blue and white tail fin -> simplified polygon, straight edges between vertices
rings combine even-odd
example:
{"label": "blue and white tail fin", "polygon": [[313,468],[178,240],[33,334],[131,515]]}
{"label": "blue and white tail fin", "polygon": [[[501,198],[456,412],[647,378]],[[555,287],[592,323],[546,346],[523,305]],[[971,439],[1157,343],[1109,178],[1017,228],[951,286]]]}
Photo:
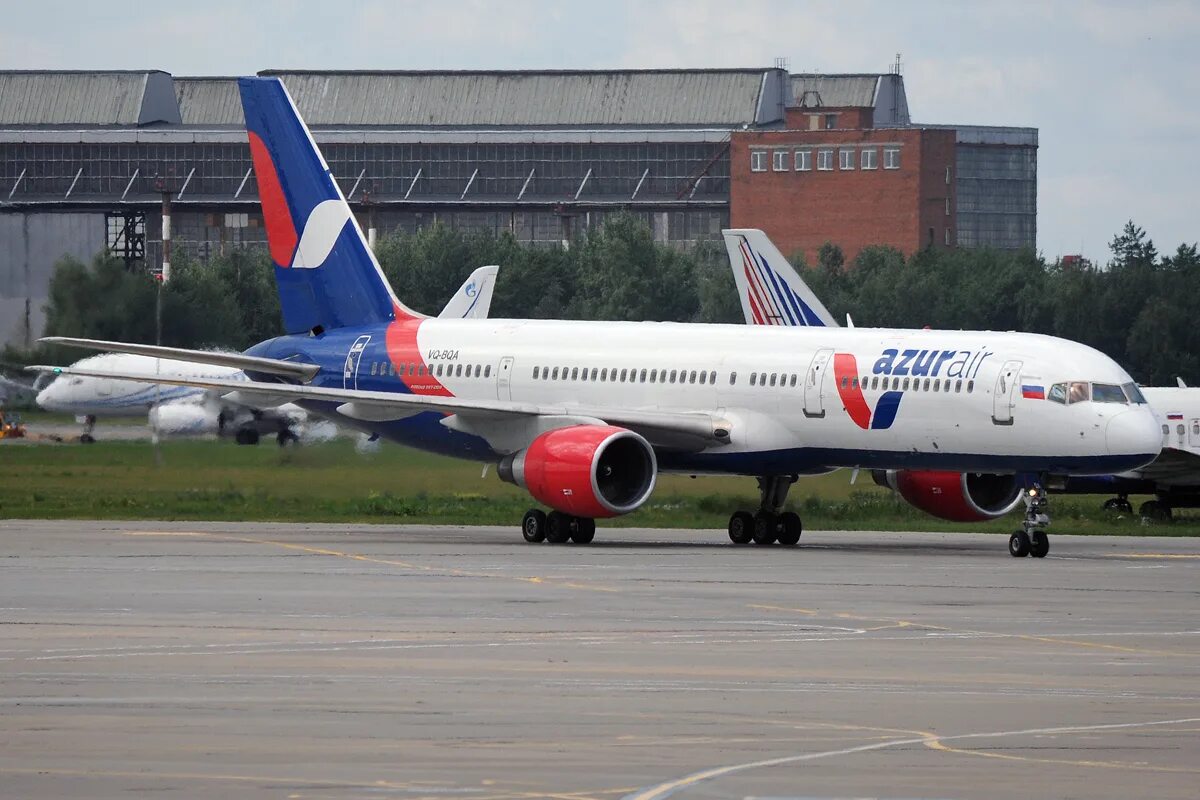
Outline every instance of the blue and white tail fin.
{"label": "blue and white tail fin", "polygon": [[839,327],[837,322],[764,233],[757,229],[733,229],[722,231],[746,323],[752,325],[809,326]]}
{"label": "blue and white tail fin", "polygon": [[271,256],[273,260],[286,332],[292,334],[387,322],[398,318],[423,317],[397,301],[341,191],[285,87],[278,78],[242,78],[238,81]]}
{"label": "blue and white tail fin", "polygon": [[439,314],[440,319],[488,319],[496,279],[499,267],[491,264],[474,270]]}

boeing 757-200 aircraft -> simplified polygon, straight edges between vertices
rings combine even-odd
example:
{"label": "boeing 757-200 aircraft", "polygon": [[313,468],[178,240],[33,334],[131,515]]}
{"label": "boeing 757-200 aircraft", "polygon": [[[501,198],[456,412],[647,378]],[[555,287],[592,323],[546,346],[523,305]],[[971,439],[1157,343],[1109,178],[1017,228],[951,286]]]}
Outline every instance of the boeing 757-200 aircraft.
{"label": "boeing 757-200 aircraft", "polygon": [[[734,543],[797,543],[802,520],[783,508],[788,489],[799,475],[841,467],[978,472],[985,501],[999,500],[1017,487],[1019,473],[1100,474],[1135,468],[1155,458],[1161,443],[1158,424],[1125,371],[1101,352],[1063,339],[1018,333],[539,320],[429,319],[405,306],[388,285],[322,155],[279,78],[242,78],[239,86],[287,333],[223,361],[243,368],[251,381],[173,379],[164,383],[205,387],[259,407],[292,402],[338,422],[425,450],[498,464],[499,477],[523,487],[551,512],[531,508],[522,523],[529,542],[590,542],[597,519],[631,513],[651,497],[659,471],[756,477],[762,498],[755,514],[741,509],[730,517],[728,532]],[[1131,393],[1135,402],[1058,404],[1029,398],[1036,389],[1065,381],[1084,381]],[[1046,555],[1045,514],[1031,512],[1009,545],[1020,554]],[[61,343],[214,363],[209,353],[56,338]],[[145,381],[148,375],[109,375]]]}

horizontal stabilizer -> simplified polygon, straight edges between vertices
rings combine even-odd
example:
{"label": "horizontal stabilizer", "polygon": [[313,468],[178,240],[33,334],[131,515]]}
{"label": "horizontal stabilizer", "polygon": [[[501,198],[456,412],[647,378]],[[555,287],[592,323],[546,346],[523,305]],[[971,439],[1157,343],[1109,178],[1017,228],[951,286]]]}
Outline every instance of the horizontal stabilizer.
{"label": "horizontal stabilizer", "polygon": [[[202,364],[231,367],[244,370],[290,378],[304,382],[310,381],[321,369],[317,364],[279,360],[233,353],[207,351],[79,338],[51,336],[38,340],[43,343],[176,360]],[[35,371],[57,370],[57,367],[38,367]],[[149,382],[165,383],[160,378]]]}

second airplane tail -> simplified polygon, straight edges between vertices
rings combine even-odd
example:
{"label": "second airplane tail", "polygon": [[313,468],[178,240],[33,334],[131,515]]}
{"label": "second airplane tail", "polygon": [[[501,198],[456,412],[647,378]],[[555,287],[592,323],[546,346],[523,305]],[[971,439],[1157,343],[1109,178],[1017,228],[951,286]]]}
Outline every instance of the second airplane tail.
{"label": "second airplane tail", "polygon": [[760,229],[731,229],[722,231],[746,322],[759,325],[838,327],[838,323],[765,234]]}
{"label": "second airplane tail", "polygon": [[397,318],[422,317],[401,304],[396,298],[328,166],[282,82],[277,78],[241,78],[238,82],[271,257],[274,263],[285,328],[289,334],[387,322]]}

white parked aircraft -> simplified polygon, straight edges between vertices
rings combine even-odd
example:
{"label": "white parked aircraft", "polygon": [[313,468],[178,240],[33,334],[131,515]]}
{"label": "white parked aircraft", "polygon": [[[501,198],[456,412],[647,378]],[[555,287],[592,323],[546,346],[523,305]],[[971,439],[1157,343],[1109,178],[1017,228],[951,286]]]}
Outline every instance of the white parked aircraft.
{"label": "white parked aircraft", "polygon": [[[1169,520],[1175,507],[1200,507],[1200,389],[1186,387],[1181,380],[1178,387],[1141,387],[1142,394],[1158,416],[1162,433],[1162,450],[1155,460],[1141,468],[1112,475],[1082,476],[1050,476],[1049,488],[1068,493],[1092,493],[1117,495],[1104,504],[1107,509],[1132,512],[1129,494],[1154,494],[1156,499],[1143,503],[1138,512],[1144,517]],[[734,229],[722,231],[747,325],[819,325],[837,327],[833,317],[762,230],[754,229]],[[876,481],[896,491],[927,513],[956,521],[974,521],[994,518],[1012,510],[1016,505],[971,506],[970,487],[977,478],[967,475],[915,476],[904,470],[875,471]],[[1124,396],[1079,382],[1050,385],[1045,398],[1053,402],[1124,402]],[[787,315],[786,310],[798,306],[797,313]]]}
{"label": "white parked aircraft", "polygon": [[[526,541],[590,542],[597,519],[633,512],[651,497],[659,470],[757,477],[761,500],[756,514],[737,510],[728,523],[732,541],[795,544],[802,534],[799,515],[782,509],[788,489],[800,474],[843,467],[980,473],[975,503],[1005,503],[1022,492],[1017,473],[1102,474],[1139,467],[1158,455],[1160,427],[1125,370],[1092,348],[1061,339],[1020,333],[570,321],[427,319],[396,298],[282,82],[273,77],[238,80],[287,334],[256,345],[240,356],[86,340],[50,339],[83,347],[241,366],[252,381],[178,378],[159,382],[210,389],[262,408],[294,402],[307,410],[399,443],[497,464],[500,477],[523,487],[552,512],[530,509],[521,524]],[[1038,396],[1044,386],[1075,380],[1122,394],[1121,402],[1053,403]],[[1010,539],[1010,553],[1044,556],[1049,548],[1040,507]],[[64,374],[147,380],[146,375],[62,368]]]}
{"label": "white parked aircraft", "polygon": [[[36,403],[44,410],[73,414],[83,419],[82,443],[94,442],[93,431],[98,418],[148,417],[149,427],[159,435],[234,435],[238,444],[257,444],[262,435],[275,435],[280,445],[299,439],[309,419],[306,410],[292,403],[259,409],[252,403],[231,402],[204,388],[73,375],[54,379],[36,394]],[[166,378],[216,378],[226,380],[248,380],[238,366],[215,364],[198,367],[196,363],[141,354],[104,353],[80,360],[71,366],[77,370],[134,373]],[[499,266],[491,265],[475,269],[444,307],[438,318],[451,319],[486,319],[489,313]]]}

